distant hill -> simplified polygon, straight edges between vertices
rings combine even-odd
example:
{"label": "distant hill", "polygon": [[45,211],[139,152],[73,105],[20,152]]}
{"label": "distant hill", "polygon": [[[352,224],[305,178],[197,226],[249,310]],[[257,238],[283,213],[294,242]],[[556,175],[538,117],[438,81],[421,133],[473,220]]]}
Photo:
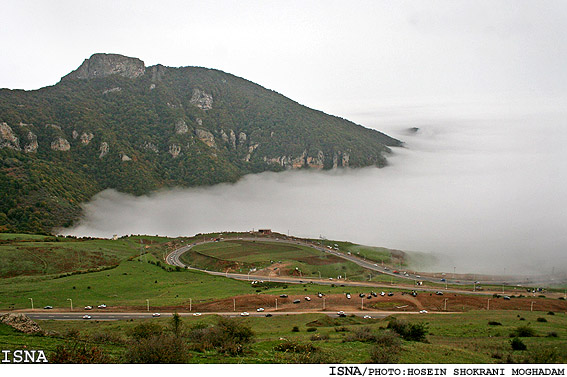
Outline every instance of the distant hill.
{"label": "distant hill", "polygon": [[245,174],[290,169],[328,169],[344,167],[385,166],[389,146],[400,146],[401,142],[382,133],[301,105],[279,94],[244,79],[217,70],[197,67],[172,68],[159,65],[148,67],[139,59],[113,54],[94,54],[77,69],[64,77],[56,85],[32,91],[1,89],[0,96],[0,231],[49,232],[53,227],[68,226],[80,215],[80,205],[102,189],[111,188],[138,195],[164,187],[208,185],[223,182],[234,182]]}

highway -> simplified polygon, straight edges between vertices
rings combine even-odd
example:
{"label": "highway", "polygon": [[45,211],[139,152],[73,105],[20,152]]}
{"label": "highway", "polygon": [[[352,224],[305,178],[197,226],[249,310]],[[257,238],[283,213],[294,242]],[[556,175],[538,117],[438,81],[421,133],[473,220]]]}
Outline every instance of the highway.
{"label": "highway", "polygon": [[[92,321],[109,321],[135,319],[144,319],[155,318],[152,312],[142,313],[144,312],[107,312],[103,313],[97,312],[78,312],[74,313],[70,312],[36,312],[24,311],[19,313],[24,314],[33,320],[69,320]],[[318,313],[324,314],[335,318],[339,317],[338,312],[334,311],[271,311],[269,312],[250,312],[246,317],[264,317],[268,314],[271,316],[292,315]],[[240,312],[221,312],[193,313],[187,313],[177,313],[182,317],[198,317],[208,315],[218,315],[228,317],[243,317]],[[349,315],[353,314],[357,316],[370,316],[375,319],[380,319],[396,313],[395,312],[351,311],[346,311],[345,314]],[[160,317],[171,317],[174,313],[160,313]],[[92,317],[88,319],[82,318],[86,313]],[[405,314],[412,314],[408,312],[402,312]],[[1,315],[6,313],[0,313]]]}

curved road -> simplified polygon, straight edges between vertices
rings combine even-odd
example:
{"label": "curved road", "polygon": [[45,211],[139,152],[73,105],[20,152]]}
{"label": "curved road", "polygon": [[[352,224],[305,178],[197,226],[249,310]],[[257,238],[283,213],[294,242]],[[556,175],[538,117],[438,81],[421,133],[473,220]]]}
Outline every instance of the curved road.
{"label": "curved road", "polygon": [[[271,282],[292,283],[300,284],[305,283],[313,283],[323,285],[332,285],[367,287],[396,288],[408,289],[425,292],[434,292],[440,289],[419,287],[414,284],[418,281],[425,281],[433,283],[440,283],[439,279],[414,275],[405,276],[391,272],[387,267],[382,267],[377,264],[363,260],[352,255],[344,254],[334,250],[304,242],[294,240],[274,239],[271,238],[267,239],[261,239],[261,241],[272,242],[287,243],[310,247],[322,252],[336,256],[356,264],[362,267],[376,272],[394,277],[405,279],[411,282],[412,286],[378,284],[369,282],[349,282],[342,280],[326,280],[304,277],[300,278],[290,277],[258,276],[245,274],[211,271],[195,268],[184,264],[180,259],[181,255],[188,251],[194,246],[207,243],[223,241],[203,241],[184,246],[173,251],[166,256],[166,263],[171,265],[208,273],[208,274],[241,280],[254,280],[263,279]],[[477,294],[481,295],[492,294],[487,292],[475,292],[451,289],[444,289],[444,292]],[[252,238],[242,237],[226,239],[224,241],[233,240],[252,241],[257,241],[257,238]],[[468,282],[462,281],[459,282],[447,281],[447,284],[472,285],[472,281]]]}

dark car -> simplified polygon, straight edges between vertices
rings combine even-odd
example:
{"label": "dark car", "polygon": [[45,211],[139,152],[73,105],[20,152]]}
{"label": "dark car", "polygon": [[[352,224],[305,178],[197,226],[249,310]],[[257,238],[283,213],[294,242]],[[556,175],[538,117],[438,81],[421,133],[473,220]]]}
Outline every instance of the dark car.
{"label": "dark car", "polygon": [[267,317],[272,317],[272,314],[268,313],[264,316]]}
{"label": "dark car", "polygon": [[294,304],[298,304],[302,301],[298,299],[297,299],[293,301]]}
{"label": "dark car", "polygon": [[395,294],[391,292],[390,293],[389,291],[388,296],[392,296]]}
{"label": "dark car", "polygon": [[286,298],[289,296],[286,294],[281,294],[280,297],[282,298]]}

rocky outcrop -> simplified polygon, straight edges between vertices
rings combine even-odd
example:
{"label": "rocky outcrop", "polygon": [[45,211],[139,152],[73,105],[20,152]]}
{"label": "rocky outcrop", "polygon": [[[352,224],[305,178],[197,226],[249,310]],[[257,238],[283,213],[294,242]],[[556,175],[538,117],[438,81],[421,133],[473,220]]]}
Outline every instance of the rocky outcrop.
{"label": "rocky outcrop", "polygon": [[132,158],[131,158],[127,155],[125,153],[121,152],[120,154],[121,158],[121,161],[125,162],[130,161],[132,161]]}
{"label": "rocky outcrop", "polygon": [[233,149],[237,148],[236,147],[236,136],[233,130],[231,128],[230,133],[230,137],[229,139]]}
{"label": "rocky outcrop", "polygon": [[93,133],[82,133],[80,137],[80,140],[83,145],[88,145],[94,137]]}
{"label": "rocky outcrop", "polygon": [[238,136],[238,144],[240,145],[244,145],[246,143],[247,137],[246,133],[242,132],[240,132]]}
{"label": "rocky outcrop", "polygon": [[[151,67],[151,76],[152,74],[151,81],[154,82],[161,81],[163,77],[166,73],[168,68],[160,64],[156,65]],[[152,84],[153,86],[154,87],[150,86],[150,90],[154,89],[156,84]]]}
{"label": "rocky outcrop", "polygon": [[107,142],[102,142],[100,147],[99,150],[100,151],[99,158],[100,159],[107,155],[109,151],[109,146]]}
{"label": "rocky outcrop", "polygon": [[210,147],[216,147],[216,146],[213,134],[211,132],[201,129],[196,129],[195,131],[196,137]]}
{"label": "rocky outcrop", "polygon": [[244,158],[244,161],[249,162],[252,154],[259,146],[259,144],[257,143],[248,147],[248,152]]}
{"label": "rocky outcrop", "polygon": [[196,121],[199,126],[202,126],[203,122],[201,118],[196,118]]}
{"label": "rocky outcrop", "polygon": [[139,77],[145,73],[145,63],[139,59],[116,54],[108,54],[98,53],[92,55],[90,58],[85,60],[78,69],[63,77],[62,80],[77,79],[91,79],[104,77],[117,74],[124,77],[133,78]]}
{"label": "rocky outcrop", "polygon": [[51,124],[46,124],[45,127],[47,128],[51,128],[56,130],[61,131],[62,129],[59,125]]}
{"label": "rocky outcrop", "polygon": [[29,131],[28,130],[27,138],[29,142],[29,143],[24,146],[24,151],[27,153],[35,153],[37,150],[38,146],[37,137],[33,132]]}
{"label": "rocky outcrop", "polygon": [[79,137],[79,133],[75,130],[73,130],[72,133],[72,137],[74,140],[78,138]]}
{"label": "rocky outcrop", "polygon": [[318,153],[316,157],[307,157],[306,159],[306,163],[310,168],[319,169],[323,169],[324,167],[324,161],[325,159],[324,154],[322,151],[318,151]]}
{"label": "rocky outcrop", "polygon": [[52,150],[61,151],[69,151],[71,147],[69,143],[65,138],[61,137],[57,137],[54,141],[52,141],[50,146]]}
{"label": "rocky outcrop", "polygon": [[210,110],[212,107],[213,102],[213,98],[212,95],[198,89],[194,89],[190,101],[190,103],[194,105],[203,110]]}
{"label": "rocky outcrop", "polygon": [[181,146],[175,145],[177,144],[172,144],[171,146],[170,144],[168,151],[172,156],[173,158],[177,158],[181,153]]}
{"label": "rocky outcrop", "polygon": [[103,91],[102,94],[105,95],[109,93],[121,92],[119,91],[123,90],[119,87],[113,87],[115,88],[108,89]]}
{"label": "rocky outcrop", "polygon": [[14,133],[11,127],[7,123],[3,122],[0,125],[0,149],[4,148],[8,148],[16,150],[20,150],[19,139]]}
{"label": "rocky outcrop", "polygon": [[227,143],[229,142],[229,138],[227,134],[226,134],[224,130],[221,130],[220,132],[222,140],[223,140],[223,142]]}
{"label": "rocky outcrop", "polygon": [[180,119],[176,122],[175,127],[175,133],[178,134],[184,134],[188,132],[188,127],[186,123],[183,119]]}
{"label": "rocky outcrop", "polygon": [[159,151],[158,147],[154,144],[150,142],[145,142],[147,143],[144,143],[143,147],[145,150],[149,150],[155,152],[155,153],[159,153]]}
{"label": "rocky outcrop", "polygon": [[37,323],[32,320],[24,314],[20,313],[9,313],[0,316],[0,322],[10,326],[19,331],[28,334],[32,334],[43,333],[43,331]]}

